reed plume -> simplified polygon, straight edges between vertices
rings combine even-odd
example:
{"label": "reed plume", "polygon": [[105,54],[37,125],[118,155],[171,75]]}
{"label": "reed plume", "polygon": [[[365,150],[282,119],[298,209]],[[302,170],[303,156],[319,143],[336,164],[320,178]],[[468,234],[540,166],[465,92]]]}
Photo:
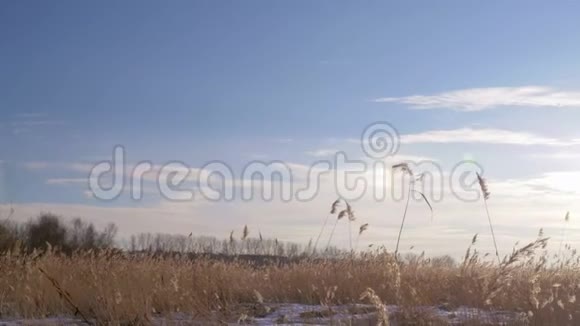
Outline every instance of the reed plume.
{"label": "reed plume", "polygon": [[359,228],[359,231],[357,237],[355,249],[356,250],[358,249],[358,245],[361,234],[368,229],[369,223],[364,223],[366,224],[362,224]]}
{"label": "reed plume", "polygon": [[249,229],[248,229],[247,225],[245,225],[243,230],[242,237],[241,239],[244,240],[248,237],[249,233]]}

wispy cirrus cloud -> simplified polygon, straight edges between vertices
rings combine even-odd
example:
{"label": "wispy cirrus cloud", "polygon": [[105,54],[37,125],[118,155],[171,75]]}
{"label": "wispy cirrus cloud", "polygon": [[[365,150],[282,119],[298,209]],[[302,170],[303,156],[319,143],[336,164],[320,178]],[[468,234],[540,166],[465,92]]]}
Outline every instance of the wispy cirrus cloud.
{"label": "wispy cirrus cloud", "polygon": [[50,128],[56,126],[60,126],[65,125],[65,121],[52,119],[45,113],[38,113],[30,112],[28,113],[19,113],[15,115],[13,119],[9,123],[13,135],[17,135],[31,132],[36,129],[43,128]]}
{"label": "wispy cirrus cloud", "polygon": [[544,153],[546,152],[539,153],[536,153],[529,155],[531,158],[540,159],[563,160],[571,160],[580,159],[580,153],[574,152],[563,151],[563,152]]}
{"label": "wispy cirrus cloud", "polygon": [[14,128],[30,128],[40,126],[59,125],[63,125],[65,121],[55,120],[23,120],[19,121],[14,121],[11,123]]}
{"label": "wispy cirrus cloud", "polygon": [[335,154],[340,151],[336,149],[322,148],[324,149],[318,149],[305,152],[306,155],[317,158],[323,157],[327,157],[335,155]]}
{"label": "wispy cirrus cloud", "polygon": [[461,128],[460,129],[442,130],[433,130],[412,134],[401,135],[400,141],[404,144],[431,143],[477,143],[496,144],[519,145],[533,145],[556,146],[570,146],[580,144],[580,139],[565,140],[543,136],[527,132],[520,132],[491,128],[485,129]]}
{"label": "wispy cirrus cloud", "polygon": [[495,87],[462,89],[438,93],[430,95],[414,95],[399,97],[387,97],[377,98],[372,101],[382,103],[400,103],[409,105],[415,109],[452,109],[462,111],[478,111],[503,107],[534,107],[557,108],[580,108],[580,91],[567,91],[545,86],[524,86],[520,87]]}
{"label": "wispy cirrus cloud", "polygon": [[22,166],[26,169],[35,171],[53,169],[71,170],[73,171],[87,173],[91,171],[95,164],[74,162],[70,163],[60,162],[36,161],[30,161],[28,162],[24,162]]}
{"label": "wispy cirrus cloud", "polygon": [[[543,173],[539,175],[527,178],[519,179],[512,179],[492,181],[495,191],[501,196],[515,196],[526,197],[536,195],[540,196],[555,195],[556,197],[563,196],[578,196],[580,192],[577,185],[580,181],[580,171],[574,170],[569,171],[556,171]],[[559,198],[563,200],[569,200],[569,198]]]}
{"label": "wispy cirrus cloud", "polygon": [[46,180],[46,184],[51,185],[59,185],[78,184],[87,184],[88,186],[89,181],[88,177],[86,178],[50,178]]}

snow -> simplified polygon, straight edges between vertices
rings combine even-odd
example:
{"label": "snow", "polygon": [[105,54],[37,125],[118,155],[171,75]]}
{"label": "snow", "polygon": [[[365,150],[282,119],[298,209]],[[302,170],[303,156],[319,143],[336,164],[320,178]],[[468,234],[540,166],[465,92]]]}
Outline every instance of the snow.
{"label": "snow", "polygon": [[[326,307],[318,305],[290,304],[265,304],[269,312],[259,317],[249,317],[244,323],[252,325],[327,325],[331,324],[360,325],[374,325],[376,321],[374,307],[370,305],[355,304]],[[484,310],[466,307],[459,307],[455,309],[448,309],[441,307],[426,306],[424,307],[414,307],[413,311],[421,315],[439,318],[451,325],[461,325],[470,320],[484,321],[487,325],[502,325],[525,320],[525,314],[513,312]],[[86,325],[81,319],[63,316],[41,319],[0,319],[0,326],[41,325]],[[192,320],[192,316],[182,313],[175,313],[167,317],[153,317],[152,325],[166,325],[169,320],[171,324],[184,325],[201,325],[206,324],[201,320]],[[395,316],[401,311],[401,307],[390,305],[385,308],[390,317],[390,324],[396,326]]]}

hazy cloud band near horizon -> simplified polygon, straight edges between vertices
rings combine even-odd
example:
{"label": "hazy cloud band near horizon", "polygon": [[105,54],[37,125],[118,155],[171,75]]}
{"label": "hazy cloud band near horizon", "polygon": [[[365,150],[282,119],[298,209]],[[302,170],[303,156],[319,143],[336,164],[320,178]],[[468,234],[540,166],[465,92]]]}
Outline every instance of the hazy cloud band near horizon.
{"label": "hazy cloud band near horizon", "polygon": [[418,94],[398,97],[382,97],[373,99],[374,102],[381,103],[399,103],[408,105],[414,109],[449,109],[461,111],[478,111],[503,107],[520,107],[535,108],[539,107],[548,108],[576,108],[580,109],[580,91],[568,91],[546,86],[521,86],[519,87],[495,87],[471,88],[448,91],[427,95]]}

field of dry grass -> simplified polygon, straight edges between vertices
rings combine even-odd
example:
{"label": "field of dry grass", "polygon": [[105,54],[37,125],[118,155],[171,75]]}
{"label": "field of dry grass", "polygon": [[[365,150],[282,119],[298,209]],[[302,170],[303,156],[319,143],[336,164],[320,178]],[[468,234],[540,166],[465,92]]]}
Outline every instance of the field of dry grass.
{"label": "field of dry grass", "polygon": [[129,254],[117,251],[83,252],[68,256],[52,250],[27,254],[14,249],[0,257],[0,317],[42,318],[48,316],[75,314],[79,317],[100,323],[145,324],[154,316],[163,316],[175,312],[184,312],[196,319],[214,323],[238,320],[242,315],[246,321],[260,313],[262,303],[286,302],[315,304],[330,306],[338,304],[370,302],[376,306],[395,304],[405,308],[407,320],[426,321],[430,316],[413,316],[413,307],[434,305],[452,307],[464,305],[486,309],[496,309],[522,312],[532,325],[577,325],[580,320],[580,305],[576,300],[580,284],[580,267],[575,252],[566,249],[567,261],[548,258],[545,249],[546,239],[539,238],[533,243],[517,249],[499,265],[491,260],[482,258],[476,250],[469,248],[462,262],[455,264],[449,262],[421,257],[397,260],[389,253],[379,250],[369,253],[333,258],[307,258],[291,263],[256,264],[245,261],[220,261],[208,258],[191,259],[183,255],[156,256],[149,254]]}
{"label": "field of dry grass", "polygon": [[[495,245],[495,255],[482,255],[476,249],[477,235],[473,237],[461,261],[456,262],[448,257],[435,258],[413,255],[403,256],[398,253],[399,241],[404,228],[406,209],[403,215],[394,254],[381,247],[372,251],[356,252],[358,239],[369,226],[361,223],[353,245],[352,224],[356,219],[352,206],[340,198],[333,203],[315,242],[304,246],[261,238],[249,238],[249,228],[245,226],[238,241],[231,232],[229,240],[176,236],[144,235],[132,237],[127,250],[114,249],[111,245],[115,227],[110,227],[99,236],[92,227],[77,221],[72,228],[61,225],[57,217],[45,215],[21,228],[4,226],[4,253],[0,255],[0,320],[11,318],[39,319],[56,316],[73,316],[86,324],[148,325],[161,319],[171,321],[177,313],[180,319],[201,324],[252,323],[286,304],[300,304],[323,309],[302,312],[301,318],[333,317],[341,309],[351,315],[373,315],[363,324],[394,325],[449,325],[438,312],[449,311],[447,318],[463,308],[474,313],[455,325],[580,325],[580,303],[575,300],[580,290],[580,258],[573,249],[561,242],[558,255],[549,254],[542,229],[534,242],[513,249],[511,254],[501,259]],[[331,246],[336,226],[342,218],[348,221],[350,251],[341,251]],[[501,323],[488,317],[498,312],[517,316]],[[489,194],[485,180],[477,174],[485,204]],[[332,230],[325,247],[320,239],[327,226]],[[493,227],[490,212],[485,206],[492,237]],[[413,172],[405,165],[397,165],[412,176]],[[61,243],[60,249],[53,248],[50,243]],[[569,219],[568,213],[565,218],[563,232]],[[426,205],[433,209],[425,196]],[[334,223],[328,221],[334,216]]]}

